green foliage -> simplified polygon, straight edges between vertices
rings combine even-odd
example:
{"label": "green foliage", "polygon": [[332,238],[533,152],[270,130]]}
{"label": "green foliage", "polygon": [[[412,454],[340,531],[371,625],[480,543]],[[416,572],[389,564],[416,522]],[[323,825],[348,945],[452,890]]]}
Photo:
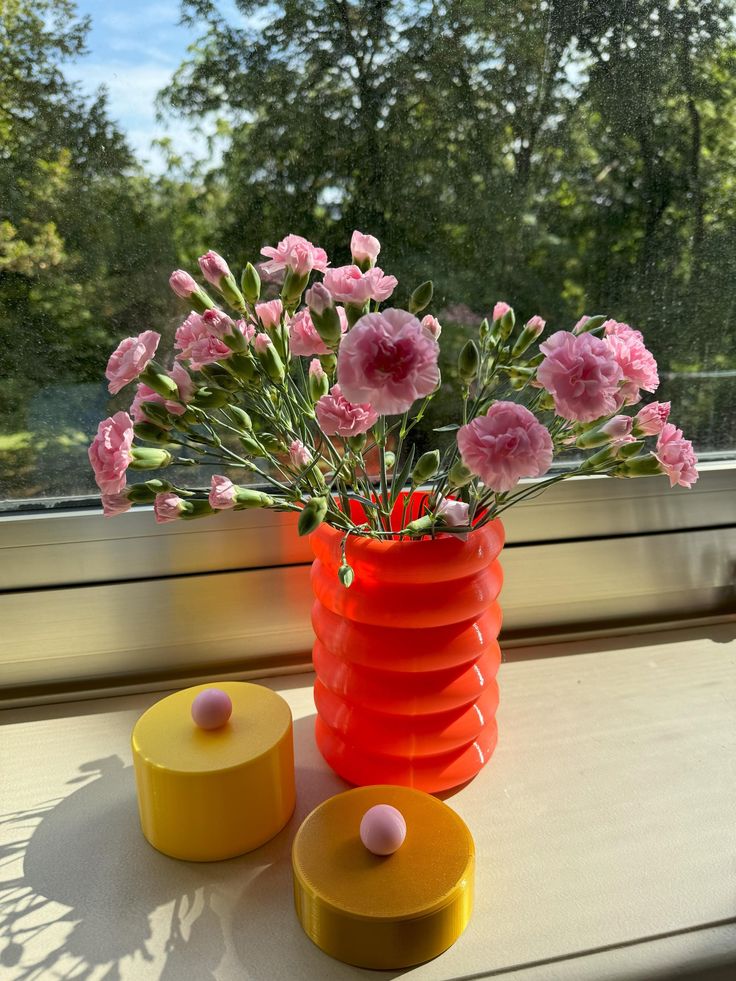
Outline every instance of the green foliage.
{"label": "green foliage", "polygon": [[[4,0],[0,9],[0,345],[0,433],[26,432],[41,386],[100,382],[109,349],[125,334],[173,326],[174,310],[165,280],[175,266],[194,269],[197,257],[209,247],[229,256],[238,275],[246,258],[293,230],[325,247],[335,265],[348,261],[349,235],[355,227],[375,235],[384,243],[379,263],[401,281],[393,302],[405,307],[417,283],[434,281],[432,311],[443,322],[443,390],[456,385],[458,353],[499,298],[517,298],[520,322],[539,312],[553,329],[570,326],[581,314],[603,310],[642,329],[664,370],[683,364],[700,371],[736,368],[736,326],[732,300],[736,269],[736,28],[734,0],[497,0],[313,0],[308,4],[285,0],[182,0],[182,15],[197,40],[160,98],[160,111],[185,117],[196,128],[214,117],[217,166],[193,160],[167,140],[158,141],[169,163],[163,178],[144,175],[108,114],[104,91],[88,99],[64,75],[65,62],[84,55],[89,19],[79,17],[73,0]],[[677,415],[697,441],[733,447],[732,381],[688,385],[666,379],[664,388],[687,400]],[[425,417],[427,426],[445,423],[440,396]],[[70,430],[91,427],[81,416]]]}
{"label": "green foliage", "polygon": [[[7,0],[0,8],[0,131],[4,150],[0,156],[0,343],[3,383],[0,389],[0,432],[26,428],[29,408],[40,387],[51,384],[98,382],[112,343],[135,328],[160,327],[170,314],[166,278],[175,261],[172,217],[176,200],[163,202],[156,185],[139,171],[122,135],[108,119],[104,92],[89,101],[63,76],[62,62],[82,54],[89,21],[75,17],[75,5],[65,0]],[[12,350],[12,363],[4,361]]]}

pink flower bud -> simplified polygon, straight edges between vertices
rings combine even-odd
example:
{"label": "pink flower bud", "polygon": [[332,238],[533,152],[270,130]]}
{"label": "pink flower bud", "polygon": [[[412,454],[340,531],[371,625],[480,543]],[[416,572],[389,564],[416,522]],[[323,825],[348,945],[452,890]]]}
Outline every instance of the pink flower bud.
{"label": "pink flower bud", "polygon": [[328,308],[333,305],[332,293],[321,283],[316,283],[305,293],[305,301],[312,312],[319,316]]}
{"label": "pink flower bud", "polygon": [[634,437],[632,434],[633,418],[623,415],[616,415],[607,421],[599,427],[599,431],[609,437],[610,441],[610,446],[616,449],[628,443],[634,442]]}
{"label": "pink flower bud", "polygon": [[[179,398],[182,402],[189,402],[193,397],[195,393],[196,387],[191,377],[185,368],[177,362],[175,362],[169,373],[174,382],[177,383]],[[176,403],[169,401],[165,404],[168,410],[177,414],[181,414],[177,409],[172,407]]]}
{"label": "pink flower bud", "polygon": [[439,338],[442,329],[438,319],[430,315],[426,315],[422,320],[421,323],[424,328],[428,330],[435,340]]}
{"label": "pink flower bud", "polygon": [[221,475],[213,475],[211,479],[211,487],[209,495],[209,503],[212,508],[218,510],[233,508],[236,502],[236,493],[234,485],[230,479]]}
{"label": "pink flower bud", "polygon": [[198,292],[199,288],[197,283],[190,274],[183,270],[176,270],[171,275],[169,279],[170,286],[174,293],[180,297],[187,299],[193,294]]}
{"label": "pink flower bud", "polygon": [[493,311],[492,317],[493,321],[500,320],[511,308],[509,304],[503,301],[498,301],[495,305]]}
{"label": "pink flower bud", "polygon": [[309,375],[320,381],[326,376],[323,366],[318,358],[311,359],[309,366]]}
{"label": "pink flower bud", "polygon": [[585,325],[591,318],[587,315],[583,315],[576,323],[573,328],[572,331],[573,334],[579,334],[582,330]]}
{"label": "pink flower bud", "polygon": [[600,431],[611,437],[612,440],[620,440],[630,435],[632,428],[632,420],[629,416],[621,415],[616,415],[600,426]]}
{"label": "pink flower bud", "polygon": [[229,316],[219,309],[213,308],[204,311],[202,315],[202,320],[211,334],[220,339],[229,334],[233,334],[235,327],[234,322]]}
{"label": "pink flower bud", "polygon": [[255,335],[253,342],[253,347],[258,355],[264,355],[272,345],[270,338],[265,333],[259,333]]}
{"label": "pink flower bud", "polygon": [[368,262],[374,264],[381,249],[380,242],[374,237],[356,230],[352,233],[351,242],[351,252],[353,260],[357,264]]}
{"label": "pink flower bud", "polygon": [[313,458],[311,453],[301,440],[296,439],[289,445],[289,456],[292,466],[298,469],[306,467],[311,463]]}
{"label": "pink flower bud", "polygon": [[283,311],[283,305],[281,300],[276,299],[271,301],[256,304],[255,311],[261,322],[266,330],[270,330],[276,327],[280,324]]}
{"label": "pink flower bud", "polygon": [[545,328],[546,322],[541,316],[535,315],[526,323],[525,328],[528,331],[533,334],[535,339],[541,335]]}
{"label": "pink flower bud", "polygon": [[155,519],[157,523],[165,523],[178,520],[185,509],[185,501],[175,493],[171,492],[163,492],[156,495],[154,502],[154,509]]}
{"label": "pink flower bud", "polygon": [[[437,517],[441,519],[443,525],[449,528],[461,526],[467,526],[469,522],[469,505],[461,501],[440,497],[438,506],[436,510]],[[463,541],[467,540],[467,533],[456,533],[455,537]]]}
{"label": "pink flower bud", "polygon": [[217,253],[210,250],[198,259],[199,265],[203,275],[208,282],[219,288],[222,278],[231,276],[231,272],[226,261]]}
{"label": "pink flower bud", "polygon": [[635,424],[637,433],[644,436],[659,435],[662,431],[668,419],[671,407],[671,402],[653,402],[643,407],[637,414],[635,418]]}

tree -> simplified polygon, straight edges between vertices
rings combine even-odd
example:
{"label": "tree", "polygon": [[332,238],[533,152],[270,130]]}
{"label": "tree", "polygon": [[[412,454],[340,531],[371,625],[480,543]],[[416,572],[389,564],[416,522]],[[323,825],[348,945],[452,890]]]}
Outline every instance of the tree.
{"label": "tree", "polygon": [[[74,3],[65,0],[6,0],[0,7],[0,351],[0,437],[9,433],[12,453],[3,460],[6,496],[69,491],[75,480],[79,489],[88,484],[83,449],[76,451],[75,466],[81,472],[57,484],[50,471],[67,467],[64,447],[87,436],[104,401],[101,377],[112,343],[137,327],[160,327],[170,315],[166,276],[175,263],[171,225],[155,184],[141,173],[121,132],[109,119],[104,91],[89,99],[63,75],[64,62],[82,55],[90,20],[77,17]],[[82,398],[75,408],[70,388],[52,404],[48,386],[73,386],[92,381],[99,392],[94,405]],[[30,430],[30,438],[12,435]]]}

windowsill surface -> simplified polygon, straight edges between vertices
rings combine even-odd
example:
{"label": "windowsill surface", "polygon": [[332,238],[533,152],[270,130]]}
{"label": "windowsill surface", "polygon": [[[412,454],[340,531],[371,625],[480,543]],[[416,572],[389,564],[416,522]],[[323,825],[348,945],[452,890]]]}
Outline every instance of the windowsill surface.
{"label": "windowsill surface", "polygon": [[325,765],[313,743],[311,675],[292,676],[263,682],[284,694],[294,713],[298,799],[296,813],[284,831],[260,849],[230,862],[201,865],[169,860],[149,847],[139,831],[129,745],[132,723],[161,693],[11,710],[0,714],[0,836],[5,862],[0,870],[0,961],[11,977],[118,976],[124,981],[249,978],[255,981],[303,981],[403,975],[417,981],[498,977],[529,981],[719,976],[736,962],[736,829],[736,629],[732,623],[704,628],[560,645],[556,657],[516,660],[501,667],[498,750],[478,778],[447,799],[469,824],[478,850],[475,909],[468,929],[453,948],[428,965],[386,975],[347,967],[324,956],[303,934],[292,909],[290,843],[302,818],[324,798],[347,787]]}

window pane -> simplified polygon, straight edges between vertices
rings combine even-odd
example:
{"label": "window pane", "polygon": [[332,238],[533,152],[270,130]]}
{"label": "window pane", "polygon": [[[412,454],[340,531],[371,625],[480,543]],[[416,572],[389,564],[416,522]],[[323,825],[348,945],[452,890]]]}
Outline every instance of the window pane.
{"label": "window pane", "polygon": [[227,256],[234,270],[293,230],[324,246],[335,265],[348,261],[350,232],[357,227],[382,240],[381,265],[399,278],[398,306],[423,279],[435,280],[435,312],[443,324],[445,389],[427,417],[426,430],[449,420],[456,352],[499,298],[511,302],[523,318],[539,312],[553,329],[570,326],[584,313],[605,313],[642,330],[660,365],[660,393],[702,457],[736,453],[736,233],[733,159],[736,141],[735,0],[570,2],[432,3],[370,0],[300,4],[230,0],[111,4],[102,0],[13,0],[0,8],[0,497],[8,501],[96,494],[85,449],[99,419],[130,404],[128,390],[110,400],[102,379],[107,356],[121,338],[150,328],[162,332],[164,359],[185,311],[167,287],[168,272],[177,267],[196,269],[196,257],[210,247]]}

